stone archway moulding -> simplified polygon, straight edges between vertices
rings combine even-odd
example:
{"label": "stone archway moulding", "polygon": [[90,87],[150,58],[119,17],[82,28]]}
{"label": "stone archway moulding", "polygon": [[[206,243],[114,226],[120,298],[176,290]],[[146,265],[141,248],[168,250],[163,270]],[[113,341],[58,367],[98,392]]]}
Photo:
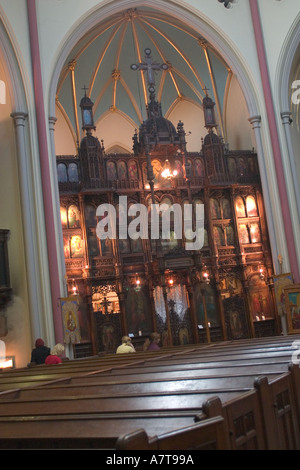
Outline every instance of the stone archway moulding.
{"label": "stone archway moulding", "polygon": [[275,87],[276,96],[278,96],[280,105],[280,110],[284,112],[289,110],[290,106],[289,99],[289,87],[290,75],[294,62],[297,51],[299,47],[300,41],[300,13],[299,13],[292,26],[290,29],[289,34],[282,48],[279,59],[278,64],[276,76]]}
{"label": "stone archway moulding", "polygon": [[291,72],[299,53],[300,37],[300,13],[299,13],[291,28],[281,51],[278,63],[275,84],[275,96],[278,96],[278,100],[279,106],[277,112],[280,113],[284,130],[284,138],[286,142],[289,161],[290,172],[287,176],[294,188],[295,200],[291,202],[295,205],[294,212],[296,215],[297,221],[295,224],[295,230],[297,231],[299,226],[300,212],[300,192],[299,183],[297,175],[295,149],[292,140],[290,125],[290,115],[291,103],[289,103]]}
{"label": "stone archway moulding", "polygon": [[[22,213],[22,219],[25,255],[31,262],[26,264],[26,270],[28,293],[28,304],[30,313],[31,333],[33,338],[43,336],[49,341],[54,340],[53,327],[50,320],[47,328],[46,326],[47,320],[44,312],[52,308],[47,295],[43,295],[44,289],[42,285],[42,279],[47,276],[47,266],[41,262],[41,257],[46,261],[46,256],[38,242],[39,235],[36,234],[40,229],[36,221],[40,218],[38,204],[32,207],[32,199],[30,195],[34,185],[34,179],[29,169],[30,165],[30,159],[34,158],[34,152],[30,153],[30,147],[34,145],[29,136],[29,129],[34,127],[34,114],[28,112],[28,104],[29,100],[27,76],[22,67],[24,65],[19,55],[19,51],[14,42],[14,35],[10,28],[9,24],[5,22],[5,15],[0,7],[1,18],[0,23],[0,59],[7,82],[7,91],[9,95],[11,104],[11,117],[14,123],[16,144],[15,149],[18,167],[20,198],[20,205]],[[39,191],[36,186],[34,190]]]}

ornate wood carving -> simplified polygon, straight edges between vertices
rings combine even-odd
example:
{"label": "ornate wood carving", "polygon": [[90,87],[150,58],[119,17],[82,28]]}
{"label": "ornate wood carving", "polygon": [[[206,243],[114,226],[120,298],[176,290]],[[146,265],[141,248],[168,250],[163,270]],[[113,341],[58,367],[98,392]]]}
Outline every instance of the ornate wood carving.
{"label": "ornate wood carving", "polygon": [[[128,333],[129,315],[127,300],[129,290],[135,288],[137,276],[143,293],[147,293],[149,312],[151,318],[147,318],[147,328],[157,328],[163,336],[167,326],[155,312],[153,294],[155,287],[162,286],[166,289],[170,278],[176,283],[189,286],[189,299],[195,299],[195,290],[202,277],[202,271],[205,264],[210,278],[210,286],[216,297],[215,305],[219,310],[220,324],[215,326],[214,337],[218,339],[224,326],[230,339],[237,339],[238,333],[232,329],[236,311],[240,312],[241,335],[252,335],[246,321],[250,321],[247,302],[243,303],[239,297],[248,296],[248,284],[262,266],[267,278],[272,275],[271,257],[261,193],[256,153],[252,151],[230,151],[219,137],[211,131],[204,141],[200,152],[185,152],[185,142],[181,134],[170,126],[167,134],[164,128],[156,128],[157,134],[156,142],[151,133],[149,144],[151,161],[155,160],[163,167],[167,152],[171,162],[188,163],[188,178],[184,173],[175,180],[164,182],[158,176],[154,182],[154,194],[148,180],[146,146],[144,133],[145,129],[142,125],[138,134],[134,136],[134,154],[105,154],[104,145],[89,138],[82,143],[79,156],[59,156],[56,161],[67,165],[71,162],[78,164],[79,181],[75,183],[59,183],[61,207],[67,210],[72,204],[77,206],[79,211],[79,227],[63,227],[63,235],[67,240],[74,236],[81,236],[83,243],[82,257],[66,256],[67,277],[82,282],[87,291],[90,284],[94,289],[107,283],[117,284],[121,310],[119,321],[120,330],[114,325],[115,331]],[[127,196],[128,205],[137,203],[150,204],[153,196],[159,204],[167,196],[173,203],[200,200],[204,203],[205,217],[205,243],[201,250],[189,253],[184,247],[184,240],[178,240],[177,246],[166,246],[161,250],[157,248],[162,244],[143,239],[139,250],[134,251],[130,240],[114,240],[110,251],[105,255],[95,233],[99,219],[94,215],[93,223],[87,223],[85,211],[88,205],[95,211],[100,204],[108,202],[117,206],[120,196]],[[170,321],[174,344],[195,339],[190,310],[180,319],[170,303]],[[258,209],[257,215],[248,215],[247,200],[249,196],[253,197]],[[106,319],[97,320],[98,342],[104,347],[101,337]],[[245,216],[238,216],[236,202],[237,197],[241,197],[245,208]],[[262,237],[254,242],[250,235],[255,223]],[[212,214],[210,200],[215,200],[220,210]],[[93,167],[90,174],[89,161]],[[160,121],[155,121],[155,126],[159,126]],[[93,241],[95,250],[90,249]],[[98,161],[99,169],[94,169]],[[154,112],[160,112],[156,106]],[[182,123],[178,131],[182,132]]]}

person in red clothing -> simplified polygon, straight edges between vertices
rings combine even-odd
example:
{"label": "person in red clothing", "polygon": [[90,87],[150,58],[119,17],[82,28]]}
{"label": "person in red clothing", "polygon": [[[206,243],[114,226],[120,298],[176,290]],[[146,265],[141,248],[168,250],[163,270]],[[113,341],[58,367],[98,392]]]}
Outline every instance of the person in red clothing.
{"label": "person in red clothing", "polygon": [[45,359],[45,364],[58,364],[62,363],[61,355],[62,355],[64,351],[64,346],[61,344],[59,343],[55,345],[51,351],[50,355]]}

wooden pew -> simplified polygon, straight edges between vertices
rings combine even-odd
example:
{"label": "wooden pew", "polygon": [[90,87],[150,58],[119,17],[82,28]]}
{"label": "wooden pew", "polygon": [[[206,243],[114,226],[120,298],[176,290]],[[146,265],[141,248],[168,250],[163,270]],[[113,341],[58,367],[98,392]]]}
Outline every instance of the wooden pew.
{"label": "wooden pew", "polygon": [[293,387],[291,373],[287,373],[270,382],[265,377],[256,380],[255,385],[258,392],[261,405],[262,414],[264,419],[264,424],[266,431],[269,450],[300,450],[300,436],[299,429],[300,423],[298,418],[296,398]]}
{"label": "wooden pew", "polygon": [[[293,351],[292,346],[293,340],[279,338],[253,342],[245,341],[236,343],[232,342],[220,345],[208,346],[194,345],[181,348],[177,347],[159,351],[154,353],[143,352],[127,355],[109,355],[105,358],[69,361],[58,366],[38,366],[32,369],[25,369],[0,373],[0,391],[47,383],[51,380],[65,377],[82,375],[83,370],[91,375],[108,373],[113,374],[119,374],[126,373],[128,365],[132,368],[136,362],[136,369],[140,372],[142,364],[144,369],[159,366],[169,368],[174,367],[178,370],[180,366],[185,369],[193,367],[206,368],[212,368],[225,367],[238,368],[244,363],[255,366],[264,363],[288,366]],[[219,361],[214,360],[221,357]]]}
{"label": "wooden pew", "polygon": [[[208,367],[204,364],[195,364],[185,363],[166,365],[157,364],[157,363],[151,365],[147,364],[140,366],[131,365],[130,367],[123,369],[115,368],[108,371],[103,371],[100,373],[88,374],[84,377],[89,381],[98,380],[107,380],[107,378],[114,380],[116,375],[118,380],[122,380],[122,377],[140,377],[141,379],[155,373],[158,376],[165,377],[165,374],[172,373],[174,377],[176,375],[207,377],[221,377],[231,375],[242,375],[247,369],[247,375],[253,374],[262,375],[268,375],[282,373],[288,371],[289,361],[285,361],[279,363],[275,362],[271,363],[268,362],[259,364],[228,364],[225,366]],[[74,377],[69,377],[69,383],[80,384],[84,379],[79,375]]]}
{"label": "wooden pew", "polygon": [[[183,416],[179,411],[170,410],[170,414],[163,412],[150,415],[144,412],[104,413],[83,413],[64,415],[15,416],[0,417],[0,448],[10,448],[16,446],[23,448],[31,447],[38,448],[61,448],[68,445],[72,448],[97,448],[137,449],[184,450],[184,441],[172,440],[171,435],[178,436],[187,430],[179,429],[181,425],[196,428],[188,421],[194,420],[194,416],[187,413]],[[265,377],[258,380],[255,389],[222,404],[219,397],[211,398],[201,407],[206,415],[199,418],[202,426],[208,419],[222,417],[224,421],[225,431],[231,450],[245,449],[252,450],[257,449],[280,450],[299,449],[299,431],[295,416],[295,406],[290,377],[289,372],[270,384]],[[206,435],[211,437],[213,444],[217,441],[217,429],[209,431]],[[279,406],[274,409],[272,398],[276,399],[276,404],[282,404],[282,394],[285,398],[285,409]],[[197,444],[189,442],[188,449],[204,444],[199,436]],[[172,419],[175,433],[170,430]],[[141,432],[134,431],[143,428],[141,442]],[[80,439],[76,434],[80,429]],[[183,439],[187,439],[187,433]],[[76,447],[76,437],[78,442]]]}
{"label": "wooden pew", "polygon": [[114,413],[150,411],[188,411],[196,415],[201,412],[202,405],[212,394],[217,392],[220,399],[224,402],[234,397],[240,396],[243,392],[238,389],[229,389],[225,391],[221,390],[166,392],[116,393],[113,397],[110,393],[106,394],[82,395],[66,397],[60,396],[49,398],[40,397],[32,400],[20,399],[2,400],[0,404],[0,416],[31,416],[61,414],[88,413]]}
{"label": "wooden pew", "polygon": [[[289,355],[291,350],[293,341],[276,337],[276,340],[270,339],[263,342],[249,342],[245,341],[224,343],[220,346],[218,342],[213,345],[198,345],[178,346],[161,350],[156,352],[137,352],[133,355],[122,355],[110,354],[102,356],[94,356],[93,358],[79,359],[67,361],[60,365],[60,371],[74,370],[79,369],[84,366],[86,370],[93,370],[108,366],[126,363],[143,359],[151,361],[152,360],[168,357],[172,360],[177,360],[179,356],[183,356],[187,355],[191,358],[196,355],[196,361],[200,356],[204,362],[206,356],[210,362],[213,356],[219,357],[225,350],[226,354],[230,353],[230,360],[233,359],[232,355],[239,355],[238,359],[241,359],[241,351],[247,360],[249,352],[253,358],[255,353],[261,355],[261,353],[266,353],[278,356]],[[31,368],[24,368],[0,372],[0,379],[6,377],[31,375],[40,372],[44,373],[47,366],[47,373],[55,372],[55,374],[59,373],[56,366],[50,366],[41,365]]]}
{"label": "wooden pew", "polygon": [[[101,377],[95,376],[87,382],[85,377],[78,378],[74,384],[72,379],[59,381],[38,387],[29,387],[0,393],[0,413],[1,411],[1,402],[11,400],[34,400],[59,397],[92,396],[123,394],[138,394],[182,392],[188,391],[203,392],[214,394],[220,392],[238,392],[242,393],[254,388],[254,381],[259,374],[255,373],[251,373],[247,374],[248,370],[241,374],[236,375],[228,373],[227,375],[217,376],[199,376],[195,373],[184,376],[180,370],[180,374],[164,372],[163,376],[154,372],[144,377],[140,378],[138,374],[131,375],[129,370],[127,376],[122,376],[117,379],[109,376]],[[281,374],[279,372],[267,374],[267,378],[272,378]]]}
{"label": "wooden pew", "polygon": [[242,449],[253,450],[300,450],[299,430],[300,422],[298,410],[299,410],[299,402],[296,396],[291,371],[269,382],[266,377],[261,377],[256,380],[254,385],[255,389],[239,397],[237,397],[225,403],[221,403],[220,397],[213,397],[203,404],[200,420],[220,415],[224,417],[229,436],[231,450],[238,450]]}
{"label": "wooden pew", "polygon": [[77,376],[82,375],[83,371],[92,375],[107,373],[114,374],[120,374],[126,372],[127,368],[136,365],[136,368],[141,370],[141,364],[144,370],[148,367],[162,366],[169,367],[175,366],[177,370],[180,366],[185,367],[188,361],[188,367],[197,366],[202,368],[206,367],[217,368],[225,365],[228,367],[240,367],[244,363],[255,366],[262,363],[277,364],[279,363],[288,365],[291,357],[291,350],[279,352],[274,350],[268,351],[263,355],[257,352],[231,355],[227,356],[221,355],[222,360],[216,362],[214,356],[200,354],[200,348],[197,352],[186,349],[181,355],[177,352],[173,354],[166,353],[154,355],[147,353],[140,353],[140,356],[122,358],[122,361],[115,360],[103,363],[96,360],[94,366],[84,367],[84,361],[79,361],[80,364],[70,367],[64,364],[60,365],[39,367],[34,372],[30,369],[16,373],[4,373],[0,374],[0,391],[24,387],[28,387],[37,384],[44,384],[54,379],[58,379],[62,377]]}
{"label": "wooden pew", "polygon": [[[204,354],[201,348],[184,348],[183,352],[174,351],[170,354],[160,353],[156,355],[146,353],[139,355],[138,360],[128,363],[128,358],[122,359],[122,365],[114,361],[105,363],[106,367],[83,374],[76,369],[76,373],[70,377],[60,378],[60,381],[72,381],[73,390],[88,386],[88,381],[94,388],[100,378],[102,386],[109,376],[112,383],[107,383],[106,394],[99,394],[95,388],[92,395],[87,395],[85,390],[78,396],[64,396],[59,392],[56,397],[29,399],[20,398],[0,400],[0,439],[4,438],[3,445],[38,445],[61,446],[53,431],[59,427],[61,431],[60,438],[68,445],[72,446],[78,436],[68,434],[67,429],[76,422],[80,429],[79,421],[84,422],[86,431],[80,445],[85,446],[96,446],[116,445],[118,423],[121,416],[129,419],[122,419],[124,434],[141,428],[144,420],[148,427],[145,431],[149,438],[155,435],[159,436],[169,432],[173,423],[175,427],[190,426],[195,419],[201,419],[204,404],[216,392],[223,407],[227,404],[224,421],[236,423],[240,420],[240,409],[245,410],[248,402],[248,412],[244,414],[249,417],[252,413],[256,397],[264,399],[271,394],[262,388],[257,389],[254,385],[260,383],[267,383],[269,388],[269,381],[267,377],[254,382],[251,391],[241,394],[242,390],[231,388],[225,391],[221,385],[223,379],[229,380],[229,374],[225,377],[207,377],[216,383],[218,379],[220,387],[209,388],[199,391],[183,389],[173,393],[163,376],[167,370],[153,373],[155,367],[169,367],[174,380],[167,381],[176,383],[179,377],[187,383],[192,384],[193,377],[182,377],[183,364],[194,360],[200,370],[212,370],[216,362],[224,366],[223,358],[227,357],[226,363],[227,367],[240,373],[240,368],[246,365],[251,356],[250,349],[254,356],[251,367],[259,365],[274,365],[282,358],[272,344],[271,348],[266,345],[265,354],[260,351],[261,361],[257,358],[258,347],[249,347],[246,355],[234,344],[234,353],[224,348],[207,347]],[[124,381],[124,375],[119,371],[127,372],[133,382],[138,368],[140,380],[146,382],[146,376],[150,378],[149,369],[152,371],[152,382],[161,386],[163,382],[168,390],[163,391],[141,391],[144,383],[140,383],[140,392],[130,390],[113,396],[111,386],[116,388],[131,385],[135,386],[136,382],[129,383]],[[285,382],[280,382],[282,374],[275,381],[271,379],[272,393],[276,398],[281,394],[290,396],[291,376],[289,371],[288,388]],[[261,436],[253,437],[253,428],[246,438],[242,435],[231,441],[231,448],[254,447],[255,438],[262,442]],[[283,447],[291,443],[291,447],[299,445],[292,434],[296,428],[287,411],[290,435],[282,440]],[[68,384],[59,385],[56,378],[56,385],[52,380],[47,386],[42,385],[27,392],[32,393],[52,390],[65,387],[70,391]],[[287,357],[291,354],[290,341],[282,350],[284,355],[280,367],[286,364]],[[272,445],[272,436],[267,442],[267,446]],[[96,428],[99,434],[93,434],[91,430]],[[48,435],[48,444],[42,440]],[[204,378],[199,376],[203,386]],[[261,350],[263,342],[258,342]],[[27,432],[33,440],[31,444]],[[221,355],[220,361],[214,360]],[[252,369],[253,379],[256,372]],[[283,420],[276,420],[281,423],[281,431]],[[163,424],[162,415],[164,415],[165,424]],[[52,430],[52,436],[49,430],[48,425]],[[290,409],[295,410],[294,404]],[[210,381],[206,381],[207,388]],[[119,434],[123,433],[119,427]],[[123,379],[119,384],[121,375]],[[276,381],[277,387],[273,386]],[[190,369],[191,374],[195,373]]]}
{"label": "wooden pew", "polygon": [[77,449],[81,448],[92,449],[115,449],[117,440],[119,436],[143,427],[151,437],[194,424],[194,415],[187,413],[148,412],[122,413],[93,413],[83,413],[52,415],[16,416],[0,417],[0,449],[24,449],[28,448],[41,449],[59,449],[70,448]]}
{"label": "wooden pew", "polygon": [[[61,392],[67,394],[67,388],[72,395],[104,392],[110,389],[114,394],[113,385],[120,390],[125,388],[129,389],[128,384],[138,381],[142,390],[150,391],[150,389],[158,391],[177,389],[181,388],[210,389],[213,394],[216,389],[216,383],[220,382],[217,388],[228,387],[228,383],[232,387],[243,380],[243,384],[240,389],[241,392],[253,387],[255,377],[262,374],[261,365],[265,376],[269,376],[288,370],[286,362],[279,364],[270,362],[264,363],[247,365],[247,373],[244,372],[243,360],[236,363],[236,358],[231,362],[226,362],[227,368],[215,368],[204,362],[193,363],[181,362],[181,355],[176,355],[176,359],[171,363],[161,365],[161,360],[156,357],[143,361],[135,361],[125,364],[84,374],[76,374],[70,377],[56,379],[56,383],[41,376],[46,382],[42,381],[45,395],[47,390],[54,396]],[[41,392],[38,388],[36,389],[31,386],[28,391],[28,396],[39,397]],[[27,397],[26,392],[22,394],[14,388],[10,396]],[[2,391],[0,399],[10,395]],[[183,354],[190,354],[190,349]],[[146,381],[150,384],[145,388]],[[91,384],[93,388],[86,389]],[[184,378],[187,382],[182,385]],[[210,382],[203,379],[210,378]],[[134,385],[136,391],[138,385]]]}
{"label": "wooden pew", "polygon": [[223,417],[220,416],[208,419],[200,423],[189,426],[182,429],[172,431],[152,438],[142,429],[119,437],[116,444],[116,450],[162,450],[167,451],[190,450],[230,450],[228,436]]}
{"label": "wooden pew", "polygon": [[268,449],[264,427],[263,416],[262,418],[259,396],[256,390],[252,390],[223,404],[218,396],[212,397],[204,403],[202,409],[203,413],[199,416],[199,420],[210,418],[217,416],[223,416],[228,434],[231,450],[266,450]]}
{"label": "wooden pew", "polygon": [[51,366],[45,365],[34,367],[35,368],[12,370],[12,371],[0,373],[0,392],[6,390],[13,389],[21,387],[25,387],[47,383],[51,381],[66,377],[66,378],[90,373],[100,373],[104,371],[111,371],[113,367],[117,365],[119,368],[126,367],[133,363],[136,365],[143,364],[145,357],[145,352],[142,359],[138,359],[135,355],[134,359],[131,354],[126,356],[122,361],[113,360],[105,363],[99,362],[95,362],[95,364],[86,366],[83,361],[70,368],[68,364],[59,364]]}
{"label": "wooden pew", "polygon": [[289,368],[288,368],[291,375],[291,379],[292,383],[293,391],[295,397],[297,409],[297,417],[299,424],[300,422],[300,368],[299,364],[296,362],[294,363],[290,363]]}

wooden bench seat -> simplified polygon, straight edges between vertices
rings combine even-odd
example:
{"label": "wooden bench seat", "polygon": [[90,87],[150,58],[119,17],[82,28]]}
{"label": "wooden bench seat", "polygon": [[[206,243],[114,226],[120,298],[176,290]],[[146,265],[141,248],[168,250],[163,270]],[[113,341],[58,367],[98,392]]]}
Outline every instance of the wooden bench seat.
{"label": "wooden bench seat", "polygon": [[87,370],[93,370],[108,366],[143,360],[147,361],[158,360],[168,357],[170,361],[179,359],[179,356],[183,356],[184,361],[186,355],[192,360],[195,355],[196,362],[200,357],[205,362],[214,356],[219,356],[225,351],[226,355],[230,355],[229,361],[235,358],[230,356],[239,355],[238,359],[242,359],[241,352],[246,360],[249,354],[256,358],[255,354],[261,355],[261,353],[279,356],[290,355],[293,340],[284,340],[280,337],[272,342],[268,341],[255,343],[246,341],[240,342],[230,342],[222,345],[216,344],[207,346],[203,345],[196,345],[180,346],[164,349],[154,352],[137,352],[133,355],[122,355],[110,354],[102,356],[94,356],[93,358],[77,359],[63,362],[60,366],[60,372],[57,372],[57,365],[37,365],[32,368],[23,368],[0,372],[0,380],[5,377],[33,375],[40,372],[44,372],[47,367],[47,374],[53,373],[64,373],[68,370],[79,370],[83,367]]}
{"label": "wooden bench seat", "polygon": [[287,366],[290,361],[292,352],[291,348],[279,351],[272,347],[271,350],[267,351],[263,354],[255,349],[250,350],[246,353],[240,354],[240,348],[235,348],[235,354],[226,355],[220,353],[220,348],[206,348],[203,355],[203,349],[199,348],[184,348],[184,351],[180,353],[177,348],[175,353],[157,351],[153,356],[151,353],[140,353],[132,355],[121,355],[120,361],[116,354],[108,361],[94,360],[86,365],[82,359],[78,363],[70,365],[66,363],[64,364],[52,366],[38,366],[35,368],[0,373],[0,391],[8,390],[18,388],[28,387],[37,384],[45,384],[52,380],[71,376],[75,377],[84,374],[96,375],[105,373],[116,374],[126,373],[128,367],[135,367],[141,372],[141,365],[144,371],[147,368],[161,366],[179,369],[180,365],[187,368],[196,367],[201,368],[236,367],[240,367],[244,364],[255,366],[261,364],[286,364]]}
{"label": "wooden bench seat", "polygon": [[[0,393],[0,448],[119,448],[135,445],[137,437],[141,445],[159,446],[155,449],[170,450],[183,448],[218,448],[218,432],[230,449],[275,449],[299,449],[300,395],[300,371],[290,365],[295,338],[280,338],[267,340],[232,342],[228,344],[184,347],[182,351],[177,348],[155,353],[141,353],[125,356],[94,359],[85,363],[82,359],[78,364],[55,366],[46,374],[47,366],[29,369],[30,374],[0,374],[0,388],[5,383],[10,391],[14,385],[27,383],[26,388]],[[198,438],[193,437],[198,430]],[[206,439],[203,431],[206,426]]]}
{"label": "wooden bench seat", "polygon": [[[146,363],[142,367],[133,365],[125,369],[116,368],[85,376],[93,381],[93,378],[102,380],[108,377],[118,376],[120,378],[123,376],[135,375],[145,377],[149,374],[158,373],[164,374],[170,372],[178,373],[179,375],[183,373],[187,375],[192,374],[203,377],[220,377],[224,376],[244,374],[247,368],[247,375],[253,374],[266,375],[286,372],[290,361],[278,362],[244,365],[239,365],[235,364],[215,367],[208,367],[204,364],[195,364],[185,363],[165,365],[157,364],[150,364]],[[80,375],[70,378],[71,383],[79,383],[84,379]]]}
{"label": "wooden bench seat", "polygon": [[[26,400],[34,400],[39,398],[68,397],[81,396],[86,395],[90,396],[104,394],[130,394],[160,392],[164,393],[192,391],[205,391],[214,394],[220,391],[237,391],[241,393],[254,388],[254,382],[258,375],[257,373],[247,374],[248,370],[243,374],[208,377],[197,376],[196,372],[184,375],[173,372],[156,373],[146,374],[123,375],[117,379],[107,376],[99,378],[95,376],[87,382],[84,376],[75,383],[62,383],[62,381],[40,387],[31,387],[0,393],[0,407],[3,400],[19,399]],[[266,378],[272,378],[279,375],[277,371],[275,374],[269,374]]]}
{"label": "wooden bench seat", "polygon": [[216,363],[218,362],[223,364],[228,361],[232,362],[243,361],[250,361],[254,362],[255,360],[259,362],[268,359],[271,361],[275,358],[275,361],[280,358],[285,359],[291,358],[292,350],[290,349],[285,349],[281,351],[274,351],[250,352],[250,351],[246,353],[238,352],[234,354],[228,353],[225,351],[212,354],[208,355],[194,354],[190,354],[186,356],[183,355],[179,357],[178,356],[173,358],[167,357],[166,358],[162,357],[157,359],[157,362],[175,362],[186,361],[188,357],[189,362],[194,363],[200,362],[203,363]]}
{"label": "wooden bench seat", "polygon": [[[229,443],[228,449],[233,450],[300,450],[299,423],[299,405],[295,391],[296,384],[294,380],[300,380],[299,365],[292,364],[288,373],[282,375],[271,382],[265,377],[257,379],[254,390],[222,403],[219,397],[212,397],[203,404],[203,414],[198,418],[203,424],[214,418],[218,420],[221,416],[224,420],[224,427]],[[117,449],[126,450],[142,449],[159,450],[185,449],[185,444],[175,440],[177,436],[186,430],[169,431],[166,436],[161,436],[151,439],[145,430],[141,429],[122,436],[117,440]],[[197,444],[197,440],[188,439],[186,434],[188,449]],[[215,438],[214,444],[215,446],[218,434],[216,429],[213,434]],[[198,443],[202,442],[200,437]],[[293,373],[295,377],[293,382]]]}
{"label": "wooden bench seat", "polygon": [[[25,369],[23,374],[19,369],[17,373],[12,372],[0,374],[0,392],[14,388],[25,387],[47,383],[52,380],[55,380],[66,377],[70,377],[80,375],[91,373],[100,373],[103,371],[111,371],[114,364],[106,364],[102,365],[97,363],[95,366],[86,367],[82,362],[78,367],[69,369],[62,364],[51,366],[44,365],[38,368],[29,369]],[[133,360],[128,357],[124,364],[117,363],[118,367],[129,367]],[[136,360],[132,363],[136,365],[145,362],[141,361]]]}
{"label": "wooden bench seat", "polygon": [[194,424],[194,414],[158,412],[146,413],[140,412],[118,414],[112,413],[101,414],[94,412],[93,413],[46,415],[14,417],[0,417],[0,449],[19,448],[51,448],[63,448],[114,449],[118,438],[120,435],[143,427],[151,437]]}
{"label": "wooden bench seat", "polygon": [[[199,417],[189,413],[184,415],[181,411],[170,410],[170,415],[165,411],[152,411],[150,416],[144,411],[105,413],[98,414],[94,411],[90,413],[18,416],[0,416],[0,448],[59,448],[69,446],[75,448],[113,448],[130,450],[137,449],[184,450],[184,442],[169,439],[171,435],[175,436],[187,431],[181,427],[195,427],[189,422],[198,418],[204,429],[208,419],[222,417],[230,449],[271,450],[299,449],[299,437],[294,398],[289,372],[271,383],[265,377],[258,380],[255,389],[221,404],[220,397],[210,398],[203,404],[203,415]],[[191,440],[188,449],[196,448],[216,448],[217,429],[207,435],[212,447],[208,447],[208,440],[205,445],[200,437],[193,444]]]}
{"label": "wooden bench seat", "polygon": [[[146,368],[161,367],[170,368],[174,367],[179,371],[180,365],[187,370],[188,368],[197,367],[202,369],[207,368],[218,368],[222,367],[241,368],[243,364],[247,364],[247,367],[262,364],[288,365],[290,361],[293,350],[291,346],[292,341],[285,343],[289,349],[279,350],[272,346],[270,351],[270,345],[266,346],[265,353],[257,352],[257,348],[248,348],[247,353],[241,354],[240,349],[242,345],[238,348],[229,344],[227,349],[223,346],[219,348],[215,346],[204,348],[184,348],[184,351],[180,353],[178,349],[170,353],[170,351],[158,352],[154,354],[148,353],[139,353],[132,355],[118,355],[120,358],[116,355],[105,361],[94,359],[86,364],[83,360],[73,361],[71,365],[65,363],[58,366],[37,366],[36,368],[0,373],[0,391],[26,387],[38,384],[45,384],[52,380],[56,380],[65,377],[74,377],[89,373],[95,375],[107,373],[112,374],[122,374],[126,373],[128,366],[132,369],[135,365],[137,370],[141,373],[141,365],[144,371]],[[224,348],[228,351],[233,348],[235,349],[235,354],[221,354]]]}
{"label": "wooden bench seat", "polygon": [[219,398],[224,402],[234,397],[240,396],[244,392],[239,389],[229,389],[225,391],[216,390],[168,392],[120,393],[114,395],[108,394],[81,395],[68,397],[61,396],[50,398],[45,398],[41,397],[31,400],[21,399],[3,400],[0,404],[0,416],[31,416],[76,413],[106,413],[111,412],[120,413],[130,411],[144,411],[148,410],[163,411],[177,410],[188,411],[192,411],[196,414],[201,412],[202,406],[205,401],[214,394],[218,393]]}
{"label": "wooden bench seat", "polygon": [[[52,376],[52,377],[44,375],[24,378],[23,381],[21,378],[7,381],[1,383],[0,388],[0,397],[2,392],[24,388],[36,386],[41,386],[48,385],[54,382],[70,382],[71,379],[74,384],[78,383],[79,385],[83,380],[86,384],[93,383],[97,379],[103,380],[101,379],[108,376],[104,374],[110,373],[109,374],[110,377],[120,377],[121,375],[126,376],[126,374],[119,374],[114,370],[103,370],[99,371],[95,371],[90,374],[79,373],[72,376],[68,375],[64,376],[65,375]],[[145,375],[150,375],[146,373],[142,377],[142,372],[139,373],[141,381]],[[287,370],[289,362],[285,362],[285,370]],[[174,372],[175,375],[182,375],[182,372]],[[256,375],[264,375],[258,370]],[[202,376],[208,375],[201,370]],[[266,371],[268,376],[273,373],[269,371]],[[161,375],[164,377],[164,373],[162,371]],[[235,368],[231,364],[231,369]],[[140,372],[142,369],[140,367]]]}

